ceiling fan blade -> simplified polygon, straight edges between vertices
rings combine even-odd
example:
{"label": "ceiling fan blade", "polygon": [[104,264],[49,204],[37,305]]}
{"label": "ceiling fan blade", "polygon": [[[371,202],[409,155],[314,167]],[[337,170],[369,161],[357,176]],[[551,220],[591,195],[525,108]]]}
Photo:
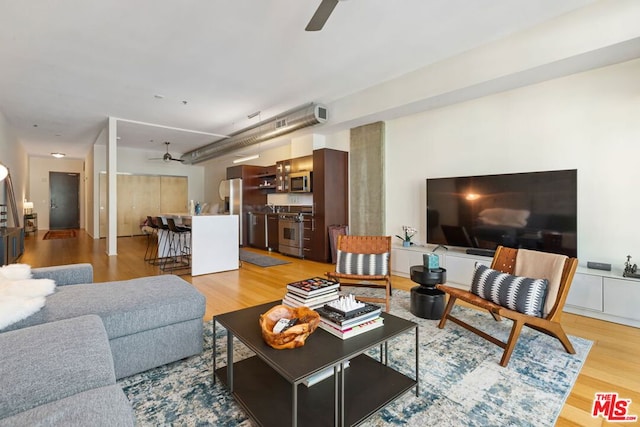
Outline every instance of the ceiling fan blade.
{"label": "ceiling fan blade", "polygon": [[339,0],[322,0],[318,8],[312,17],[304,31],[318,31],[322,29],[330,15],[338,3]]}

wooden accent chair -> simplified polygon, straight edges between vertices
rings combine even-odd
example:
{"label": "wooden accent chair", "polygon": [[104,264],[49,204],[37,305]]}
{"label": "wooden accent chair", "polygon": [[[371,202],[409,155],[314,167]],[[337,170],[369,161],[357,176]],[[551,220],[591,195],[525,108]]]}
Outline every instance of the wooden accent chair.
{"label": "wooden accent chair", "polygon": [[[468,291],[441,284],[435,286],[449,295],[449,299],[438,326],[441,330],[448,319],[504,349],[500,364],[503,368],[508,364],[521,330],[525,325],[558,339],[568,353],[575,355],[575,351],[560,323],[560,319],[562,312],[578,262],[577,258],[567,258],[564,263],[557,295],[552,307],[545,317],[539,317],[528,315],[512,310],[480,297]],[[499,340],[451,315],[451,311],[457,300],[461,300],[476,307],[488,310],[496,321],[500,321],[502,316],[514,321],[507,343]],[[491,268],[509,274],[514,274],[518,250],[499,246],[495,253]]]}
{"label": "wooden accent chair", "polygon": [[[360,300],[368,302],[384,303],[386,312],[390,310],[391,282],[391,236],[369,236],[337,235],[338,262],[335,271],[326,273],[327,277],[338,282],[342,285],[347,286],[376,288],[385,290],[385,298],[371,297],[356,297]],[[367,262],[361,263],[359,268],[354,264],[347,262],[351,257],[355,263],[353,256],[359,254],[376,257],[378,261],[375,271],[370,270],[371,264]]]}

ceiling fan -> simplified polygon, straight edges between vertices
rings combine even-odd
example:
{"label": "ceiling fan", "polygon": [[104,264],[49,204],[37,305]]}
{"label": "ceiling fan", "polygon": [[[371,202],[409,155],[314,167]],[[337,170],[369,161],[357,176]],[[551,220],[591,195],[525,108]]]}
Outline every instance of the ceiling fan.
{"label": "ceiling fan", "polygon": [[318,31],[322,29],[329,17],[339,1],[346,1],[344,0],[322,0],[316,11],[309,22],[304,31]]}
{"label": "ceiling fan", "polygon": [[185,162],[181,159],[173,158],[172,156],[169,152],[169,146],[170,142],[166,141],[164,143],[166,146],[166,153],[160,158],[153,158],[148,160],[162,160],[167,163],[171,161]]}

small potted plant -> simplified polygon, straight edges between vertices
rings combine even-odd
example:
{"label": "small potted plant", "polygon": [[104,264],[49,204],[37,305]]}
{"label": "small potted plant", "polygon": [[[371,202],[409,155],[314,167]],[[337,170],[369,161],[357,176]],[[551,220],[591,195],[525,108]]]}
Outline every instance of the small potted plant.
{"label": "small potted plant", "polygon": [[404,236],[397,235],[395,236],[402,240],[403,244],[404,247],[408,247],[412,245],[411,239],[417,232],[418,231],[414,228],[409,226],[404,226],[402,227],[404,234]]}

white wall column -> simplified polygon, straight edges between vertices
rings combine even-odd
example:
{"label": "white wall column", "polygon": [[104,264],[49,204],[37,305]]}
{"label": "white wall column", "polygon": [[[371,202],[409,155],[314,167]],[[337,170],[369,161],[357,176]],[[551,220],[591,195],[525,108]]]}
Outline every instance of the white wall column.
{"label": "white wall column", "polygon": [[117,121],[114,117],[109,117],[108,132],[107,155],[107,238],[106,253],[110,256],[117,255]]}

